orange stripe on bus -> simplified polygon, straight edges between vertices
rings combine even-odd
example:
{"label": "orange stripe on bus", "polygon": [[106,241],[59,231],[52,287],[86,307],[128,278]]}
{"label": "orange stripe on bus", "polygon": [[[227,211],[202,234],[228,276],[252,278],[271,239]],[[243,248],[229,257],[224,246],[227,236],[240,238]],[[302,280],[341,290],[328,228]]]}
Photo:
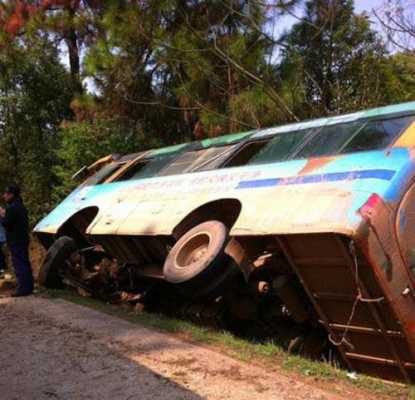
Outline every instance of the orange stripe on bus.
{"label": "orange stripe on bus", "polygon": [[308,160],[306,164],[303,168],[299,173],[299,175],[301,175],[309,173],[315,171],[315,170],[323,167],[338,157],[334,156],[331,157],[317,158]]}
{"label": "orange stripe on bus", "polygon": [[414,147],[415,145],[415,122],[413,122],[405,131],[399,138],[392,147]]}

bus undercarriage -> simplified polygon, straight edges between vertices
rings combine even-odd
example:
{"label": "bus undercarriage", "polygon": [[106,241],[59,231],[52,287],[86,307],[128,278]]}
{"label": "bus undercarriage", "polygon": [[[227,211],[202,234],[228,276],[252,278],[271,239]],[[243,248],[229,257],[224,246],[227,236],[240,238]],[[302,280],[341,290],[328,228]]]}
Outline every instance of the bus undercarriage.
{"label": "bus undercarriage", "polygon": [[[91,245],[80,251],[72,252],[65,262],[63,282],[99,297],[116,302],[125,301],[140,309],[169,315],[228,330],[236,334],[257,340],[276,342],[292,352],[316,359],[327,360],[355,371],[393,380],[410,381],[414,379],[415,364],[399,319],[388,302],[369,263],[357,243],[345,236],[332,233],[318,234],[276,235],[232,237],[227,243],[223,257],[215,266],[214,272],[204,274],[185,282],[167,282],[163,274],[163,264],[175,240],[166,236],[147,236],[95,235],[87,238]],[[202,244],[199,239],[187,242],[189,257],[196,257]]]}

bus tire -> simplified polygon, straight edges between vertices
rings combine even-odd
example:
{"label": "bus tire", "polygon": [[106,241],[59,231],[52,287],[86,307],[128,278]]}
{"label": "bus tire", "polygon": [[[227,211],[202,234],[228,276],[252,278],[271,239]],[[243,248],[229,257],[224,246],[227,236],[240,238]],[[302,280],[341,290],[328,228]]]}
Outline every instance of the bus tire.
{"label": "bus tire", "polygon": [[38,284],[47,288],[62,288],[63,286],[62,278],[59,274],[59,268],[65,265],[66,260],[75,252],[78,250],[76,243],[73,239],[67,236],[63,236],[59,238],[51,245],[39,270],[38,279]]}
{"label": "bus tire", "polygon": [[229,256],[225,255],[224,259],[222,261],[221,270],[219,276],[214,276],[209,284],[205,285],[200,288],[196,288],[193,293],[189,291],[190,295],[195,298],[214,298],[218,297],[223,294],[230,281],[236,279],[241,273],[238,267]]}
{"label": "bus tire", "polygon": [[167,257],[164,264],[163,271],[166,281],[179,286],[179,288],[192,290],[202,288],[210,285],[215,278],[222,273],[222,267],[226,266],[224,260],[226,256],[224,250],[229,239],[228,234],[228,228],[220,221],[212,220],[200,224],[191,229],[182,236],[175,244],[172,248]]}

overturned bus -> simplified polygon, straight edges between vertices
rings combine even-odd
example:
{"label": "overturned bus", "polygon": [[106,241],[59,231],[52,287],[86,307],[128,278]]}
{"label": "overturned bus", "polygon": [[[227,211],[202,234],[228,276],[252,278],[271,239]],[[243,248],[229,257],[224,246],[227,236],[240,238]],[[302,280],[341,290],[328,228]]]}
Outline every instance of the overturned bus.
{"label": "overturned bus", "polygon": [[[349,369],[385,378],[410,382],[415,380],[415,185],[415,102],[237,134],[122,156],[108,156],[80,172],[90,176],[34,228],[34,233],[48,252],[39,274],[40,283],[51,288],[81,277],[78,273],[80,260],[92,249],[94,254],[102,253],[133,273],[133,283],[145,279],[163,282],[194,303],[202,299],[225,299],[236,317],[249,319],[259,311],[255,307],[266,297],[265,307],[274,322],[276,331],[282,326],[287,333],[306,325],[308,333],[301,345],[310,345],[315,339],[311,332],[321,330],[328,345],[336,348],[342,363]],[[231,279],[240,282],[238,286],[228,285]],[[233,289],[243,296],[231,296]]]}

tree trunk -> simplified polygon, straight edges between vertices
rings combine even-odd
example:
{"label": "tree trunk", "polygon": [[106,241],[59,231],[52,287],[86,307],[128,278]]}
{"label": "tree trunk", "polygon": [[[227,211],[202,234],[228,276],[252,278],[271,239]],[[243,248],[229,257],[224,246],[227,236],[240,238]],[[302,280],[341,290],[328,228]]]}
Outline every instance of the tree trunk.
{"label": "tree trunk", "polygon": [[[72,24],[71,24],[64,36],[64,39],[68,49],[70,71],[73,87],[76,94],[81,94],[83,91],[82,83],[80,77],[80,54],[77,37],[76,31]],[[73,21],[75,14],[75,10],[71,8],[67,11],[69,11],[71,21]]]}

